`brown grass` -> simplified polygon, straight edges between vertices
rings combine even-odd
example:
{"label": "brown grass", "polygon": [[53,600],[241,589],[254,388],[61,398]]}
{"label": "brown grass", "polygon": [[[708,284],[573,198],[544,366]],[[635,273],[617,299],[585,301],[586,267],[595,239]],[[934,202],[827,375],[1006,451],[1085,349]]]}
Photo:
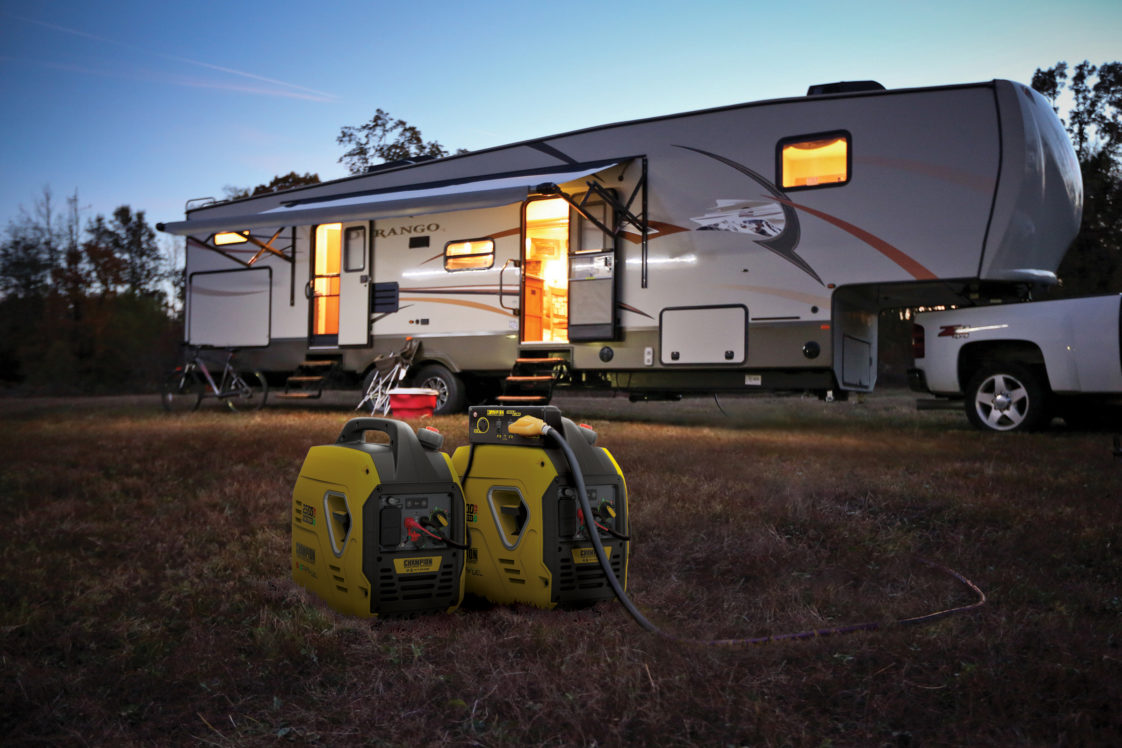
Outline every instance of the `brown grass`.
{"label": "brown grass", "polygon": [[[959,413],[915,413],[907,396],[895,395],[830,405],[799,399],[722,400],[727,417],[710,400],[664,405],[593,399],[559,401],[566,414],[594,425],[628,477],[634,540],[628,591],[648,617],[675,634],[697,638],[751,636],[914,615],[971,600],[962,586],[912,560],[917,554],[956,567],[986,590],[991,603],[979,612],[924,627],[737,649],[671,644],[638,628],[616,602],[574,612],[477,606],[447,615],[374,622],[337,615],[288,578],[290,492],[308,447],[333,441],[351,410],[272,407],[255,414],[163,415],[154,400],[0,401],[0,573],[0,742],[7,744],[300,744],[624,745],[1102,745],[1122,743],[1122,460],[1111,457],[1110,434],[1066,432],[1003,436],[973,432]],[[466,418],[436,418],[450,449],[466,441]]]}

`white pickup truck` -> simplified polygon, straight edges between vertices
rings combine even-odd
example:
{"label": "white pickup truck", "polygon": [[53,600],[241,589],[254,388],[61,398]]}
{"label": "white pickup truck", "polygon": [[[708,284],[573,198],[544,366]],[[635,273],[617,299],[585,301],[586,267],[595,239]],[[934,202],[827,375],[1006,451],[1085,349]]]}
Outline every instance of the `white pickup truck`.
{"label": "white pickup truck", "polygon": [[1104,296],[971,307],[945,311],[917,313],[913,330],[913,354],[915,367],[908,372],[911,389],[950,399],[962,399],[967,417],[978,428],[999,431],[1029,430],[1046,426],[1056,414],[1073,426],[1096,424],[1119,426],[1122,414],[1122,333],[1122,294]]}

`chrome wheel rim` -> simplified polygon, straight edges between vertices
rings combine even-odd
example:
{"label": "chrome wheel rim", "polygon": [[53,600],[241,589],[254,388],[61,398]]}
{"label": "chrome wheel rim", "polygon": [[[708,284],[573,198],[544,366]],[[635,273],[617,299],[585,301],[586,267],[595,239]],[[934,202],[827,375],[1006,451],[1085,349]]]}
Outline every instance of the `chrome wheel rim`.
{"label": "chrome wheel rim", "polygon": [[976,392],[974,403],[977,414],[983,423],[989,428],[1000,431],[1014,430],[1022,425],[1028,416],[1031,404],[1028,392],[1024,384],[1012,376],[998,373],[986,378]]}

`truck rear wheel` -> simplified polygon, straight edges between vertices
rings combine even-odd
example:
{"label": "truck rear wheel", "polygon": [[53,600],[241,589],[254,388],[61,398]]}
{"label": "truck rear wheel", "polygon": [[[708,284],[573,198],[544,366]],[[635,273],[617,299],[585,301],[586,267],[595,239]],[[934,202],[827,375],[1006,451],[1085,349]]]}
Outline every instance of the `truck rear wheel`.
{"label": "truck rear wheel", "polygon": [[465,401],[464,386],[461,380],[445,367],[439,364],[429,364],[424,366],[419,370],[414,378],[414,386],[421,388],[433,389],[438,393],[434,414],[441,415],[457,414],[465,410]]}
{"label": "truck rear wheel", "polygon": [[965,407],[966,415],[973,425],[979,429],[1004,432],[1033,430],[1047,423],[1047,390],[1036,373],[1023,365],[1011,362],[998,362],[982,366],[969,381],[966,392]]}

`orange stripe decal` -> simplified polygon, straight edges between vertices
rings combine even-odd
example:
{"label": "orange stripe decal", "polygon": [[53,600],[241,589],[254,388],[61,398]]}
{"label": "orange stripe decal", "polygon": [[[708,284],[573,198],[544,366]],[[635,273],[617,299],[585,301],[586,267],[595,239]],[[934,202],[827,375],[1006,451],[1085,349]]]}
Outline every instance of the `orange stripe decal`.
{"label": "orange stripe decal", "polygon": [[815,216],[843,230],[864,242],[898,265],[918,280],[933,280],[937,277],[934,273],[919,262],[901,250],[880,238],[860,228],[841,219],[818,210],[772,195],[772,199]]}
{"label": "orange stripe decal", "polygon": [[511,316],[510,311],[493,306],[477,302],[460,300],[446,299],[440,299],[429,297],[401,297],[398,301],[420,302],[429,303],[446,304],[467,307],[500,314],[507,316]]}

